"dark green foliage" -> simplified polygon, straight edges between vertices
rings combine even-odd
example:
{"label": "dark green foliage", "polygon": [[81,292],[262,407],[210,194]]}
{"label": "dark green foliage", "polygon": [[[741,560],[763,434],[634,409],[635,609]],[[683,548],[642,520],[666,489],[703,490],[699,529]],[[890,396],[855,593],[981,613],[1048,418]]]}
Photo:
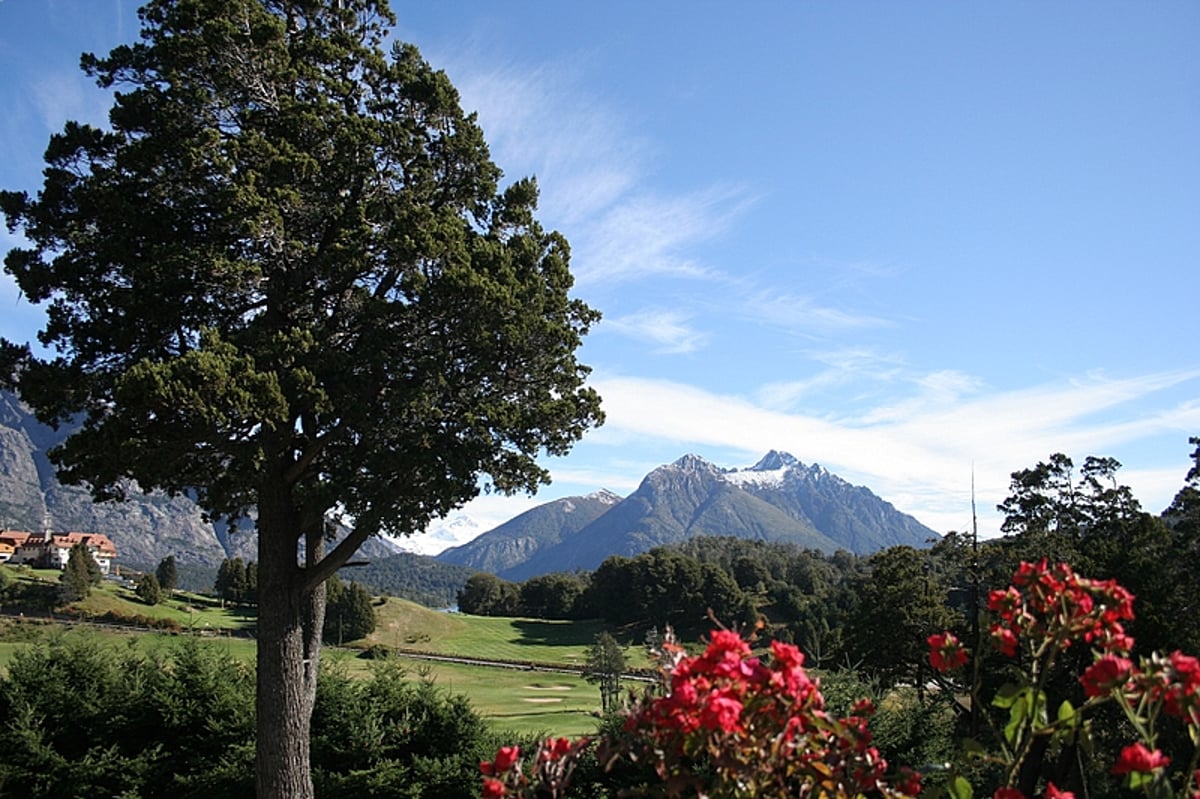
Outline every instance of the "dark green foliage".
{"label": "dark green foliage", "polygon": [[856,586],[857,606],[847,622],[846,648],[851,662],[887,686],[903,681],[920,686],[927,675],[927,636],[953,627],[956,619],[947,609],[945,591],[932,577],[929,553],[899,545],[881,552],[868,559],[870,573]]}
{"label": "dark green foliage", "polygon": [[216,650],[185,643],[171,660],[150,658],[85,637],[73,636],[18,652],[0,686],[0,745],[7,754],[0,764],[0,785],[21,787],[21,795],[33,798],[114,796],[241,797],[251,794],[252,734],[253,682],[245,668],[219,655]]}
{"label": "dark green foliage", "polygon": [[578,612],[578,603],[586,587],[586,582],[579,575],[556,573],[532,578],[521,584],[519,588],[520,615],[532,618],[559,620],[575,618]]}
{"label": "dark green foliage", "polygon": [[163,593],[160,584],[156,575],[151,573],[146,573],[140,577],[136,585],[135,592],[138,597],[144,602],[149,605],[156,605],[163,599]]}
{"label": "dark green foliage", "polygon": [[162,590],[169,592],[173,592],[178,586],[179,576],[176,561],[174,555],[168,555],[160,562],[155,571],[155,575]]}
{"label": "dark green foliage", "polygon": [[586,612],[614,624],[632,624],[644,626],[663,626],[669,624],[681,631],[692,632],[706,629],[711,624],[710,616],[727,625],[754,622],[754,616],[744,594],[728,574],[712,563],[703,563],[672,549],[658,548],[633,558],[615,556],[604,561],[594,574],[580,602]]}
{"label": "dark green foliage", "polygon": [[227,559],[220,564],[213,588],[214,593],[223,600],[236,603],[247,602],[249,591],[249,585],[247,577],[247,568],[241,558]]}
{"label": "dark green foliage", "polygon": [[339,644],[364,638],[376,629],[376,619],[370,596],[364,587],[355,582],[345,585],[335,575],[327,583],[327,600],[323,639],[327,643]]}
{"label": "dark green foliage", "polygon": [[939,785],[941,772],[928,766],[950,762],[960,752],[961,742],[956,739],[958,714],[953,691],[928,692],[923,698],[911,687],[896,689],[885,687],[851,669],[837,669],[821,673],[821,691],[826,700],[826,709],[831,715],[844,716],[850,714],[854,705],[861,699],[870,699],[876,710],[871,719],[872,743],[879,748],[881,755],[894,767],[909,766],[923,772],[925,787]]}
{"label": "dark green foliage", "polygon": [[101,574],[99,567],[85,545],[80,542],[71,547],[66,565],[60,579],[62,587],[62,598],[69,603],[85,598],[90,595],[92,587],[100,582]]}
{"label": "dark green foliage", "polygon": [[[83,799],[117,795],[130,799],[247,799],[253,795],[254,725],[254,671],[206,643],[191,638],[148,656],[89,636],[68,635],[17,652],[0,684],[0,794],[40,799]],[[475,797],[479,761],[490,758],[497,745],[466,701],[421,680],[413,680],[394,661],[380,661],[369,680],[353,680],[335,668],[321,673],[313,722],[313,769],[319,797]]]}
{"label": "dark green foliage", "polygon": [[494,742],[487,736],[483,722],[463,698],[449,695],[429,681],[412,679],[397,662],[387,659],[375,662],[370,681],[353,681],[334,670],[322,674],[313,721],[313,767],[318,796],[342,797],[477,797],[478,763],[495,755]]}
{"label": "dark green foliage", "polygon": [[401,553],[390,557],[373,561],[354,570],[355,580],[370,588],[371,592],[403,598],[433,608],[444,608],[456,604],[457,593],[476,570],[471,568],[444,563],[434,559],[410,553]]}
{"label": "dark green foliage", "polygon": [[[502,492],[534,490],[550,478],[539,456],[564,454],[603,414],[575,353],[598,314],[570,294],[569,246],[534,219],[538,193],[534,180],[502,182],[474,116],[464,112],[449,78],[426,63],[415,47],[397,42],[384,52],[394,18],[384,0],[325,0],[289,4],[260,0],[150,0],[141,13],[140,42],[80,59],[84,70],[114,97],[104,130],[71,121],[49,140],[40,191],[0,191],[0,212],[23,245],[8,251],[4,265],[26,299],[47,305],[47,324],[37,337],[52,357],[0,340],[0,385],[14,389],[47,422],[81,416],[83,426],[50,454],[65,483],[88,484],[99,499],[121,499],[130,485],[191,495],[212,517],[255,517],[260,574],[244,590],[257,593],[259,653],[258,791],[311,797],[306,766],[314,677],[306,667],[318,650],[324,583],[373,534],[411,535],[476,496],[483,484]],[[324,554],[327,516],[336,508],[356,521],[352,532]]]}
{"label": "dark green foliage", "polygon": [[520,606],[520,588],[515,584],[501,579],[492,574],[480,572],[471,576],[457,595],[457,604],[461,612],[475,615],[496,616],[516,616]]}

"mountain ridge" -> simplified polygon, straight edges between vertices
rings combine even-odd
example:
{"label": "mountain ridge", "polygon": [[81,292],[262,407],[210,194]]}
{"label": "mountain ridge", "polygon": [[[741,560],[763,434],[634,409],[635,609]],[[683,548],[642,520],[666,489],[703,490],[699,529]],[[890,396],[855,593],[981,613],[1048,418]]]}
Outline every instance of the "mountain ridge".
{"label": "mountain ridge", "polygon": [[691,452],[648,473],[635,491],[584,526],[550,531],[525,529],[524,520],[538,518],[542,524],[547,517],[537,515],[543,507],[580,498],[568,498],[536,508],[436,558],[492,572],[505,579],[519,581],[554,571],[592,570],[610,555],[634,556],[657,546],[673,544],[702,535],[726,535],[771,541],[784,541],[830,553],[842,548],[863,555],[898,544],[925,547],[938,534],[863,487],[853,485],[817,464],[807,465],[789,453],[772,449],[752,467],[724,469]]}

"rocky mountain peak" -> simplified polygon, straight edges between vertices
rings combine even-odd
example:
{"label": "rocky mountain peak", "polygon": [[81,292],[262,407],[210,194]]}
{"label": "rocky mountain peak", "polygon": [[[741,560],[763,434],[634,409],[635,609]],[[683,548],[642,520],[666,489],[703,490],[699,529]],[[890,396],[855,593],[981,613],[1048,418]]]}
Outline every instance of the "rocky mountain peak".
{"label": "rocky mountain peak", "polygon": [[671,468],[685,472],[697,472],[716,475],[721,474],[722,470],[710,462],[699,456],[694,454],[688,454],[683,456],[671,464]]}
{"label": "rocky mountain peak", "polygon": [[772,449],[752,467],[748,471],[776,471],[782,469],[803,465],[799,460],[790,454]]}

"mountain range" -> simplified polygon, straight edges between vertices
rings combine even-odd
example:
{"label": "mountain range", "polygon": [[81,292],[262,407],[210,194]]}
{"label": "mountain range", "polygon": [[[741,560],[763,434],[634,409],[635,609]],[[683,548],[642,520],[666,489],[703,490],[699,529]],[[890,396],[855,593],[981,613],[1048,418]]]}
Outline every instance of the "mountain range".
{"label": "mountain range", "polygon": [[623,499],[607,491],[543,504],[461,546],[451,548],[436,556],[442,562],[490,572],[514,582],[557,571],[593,570],[609,555],[633,556],[649,549],[704,535],[719,535],[784,542],[829,553],[842,549],[864,555],[895,545],[926,546],[938,534],[861,486],[855,486],[815,464],[806,465],[790,454],[772,451],[748,469],[723,469],[694,454],[649,472],[636,491]]}
{"label": "mountain range", "polygon": [[[937,534],[863,487],[854,486],[817,465],[806,465],[787,453],[772,451],[751,468],[724,469],[691,454],[647,473],[638,489],[625,498],[606,491],[544,503],[484,533],[469,517],[459,513],[426,533],[430,545],[453,542],[465,533],[483,532],[468,543],[446,549],[432,562],[425,556],[402,552],[402,543],[384,538],[370,539],[356,558],[378,564],[385,573],[411,572],[419,559],[423,582],[434,582],[440,566],[448,579],[458,580],[464,569],[491,572],[513,581],[551,572],[593,569],[611,554],[633,556],[649,549],[703,535],[725,535],[791,543],[828,552],[845,549],[860,555],[898,544],[922,547]],[[214,568],[226,557],[256,558],[256,537],[252,529],[231,530],[227,525],[207,522],[200,508],[188,497],[152,492],[135,493],[125,503],[94,503],[85,488],[61,485],[46,453],[72,432],[67,426],[56,430],[40,423],[14,395],[0,391],[0,529],[104,532],[118,545],[118,562],[136,568],[151,568],[167,555],[174,555],[180,565]]]}

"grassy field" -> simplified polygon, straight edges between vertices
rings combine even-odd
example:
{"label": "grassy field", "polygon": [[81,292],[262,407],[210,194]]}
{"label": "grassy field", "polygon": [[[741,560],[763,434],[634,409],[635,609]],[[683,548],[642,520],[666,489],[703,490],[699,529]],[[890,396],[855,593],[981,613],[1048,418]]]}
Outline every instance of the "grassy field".
{"label": "grassy field", "polygon": [[[599,621],[553,621],[484,617],[434,611],[404,600],[389,598],[386,603],[376,608],[378,621],[376,632],[366,639],[365,644],[378,644],[390,649],[415,651],[480,659],[564,666],[582,666],[586,661],[586,653],[598,633],[607,628]],[[643,668],[649,665],[644,649],[633,640],[622,640],[619,633],[615,636],[627,647],[626,654],[630,667]]]}
{"label": "grassy field", "polygon": [[[599,622],[564,622],[480,617],[435,611],[407,601],[391,598],[377,601],[378,631],[352,647],[324,649],[323,661],[355,677],[369,674],[372,661],[359,657],[363,649],[374,645],[389,650],[551,666],[580,666],[586,661],[586,651],[603,627]],[[576,674],[429,661],[400,654],[415,679],[429,679],[449,692],[465,695],[494,728],[526,733],[576,736],[594,731],[600,696],[598,688]],[[173,620],[182,631],[203,635],[211,646],[220,646],[236,659],[253,662],[254,640],[236,633],[254,626],[253,615],[236,608],[223,608],[211,597],[182,593],[155,607],[141,603],[131,589],[108,581],[74,607],[77,617],[97,617],[108,614]],[[69,629],[29,619],[22,622],[12,618],[0,621],[0,672],[6,669],[16,651],[57,635],[99,635],[116,646],[134,646],[145,653],[178,644],[180,635],[112,630]],[[631,668],[649,665],[643,649],[633,641],[625,641]],[[35,576],[57,582],[55,571]]]}

